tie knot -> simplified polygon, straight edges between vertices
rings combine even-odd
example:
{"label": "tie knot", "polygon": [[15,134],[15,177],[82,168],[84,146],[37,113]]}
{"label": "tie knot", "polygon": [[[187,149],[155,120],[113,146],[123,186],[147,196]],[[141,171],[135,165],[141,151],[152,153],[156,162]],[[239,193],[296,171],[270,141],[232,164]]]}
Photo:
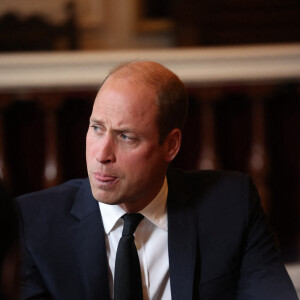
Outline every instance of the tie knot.
{"label": "tie knot", "polygon": [[123,229],[122,236],[132,236],[134,233],[138,225],[143,218],[143,215],[139,214],[126,214],[121,217],[124,219],[124,225]]}

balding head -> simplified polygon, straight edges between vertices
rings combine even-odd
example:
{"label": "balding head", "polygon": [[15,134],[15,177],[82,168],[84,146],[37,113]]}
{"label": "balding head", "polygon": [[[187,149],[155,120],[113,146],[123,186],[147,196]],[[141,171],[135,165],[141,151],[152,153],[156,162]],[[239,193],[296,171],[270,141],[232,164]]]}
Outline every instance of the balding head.
{"label": "balding head", "polygon": [[179,128],[182,132],[185,121],[188,105],[186,88],[183,83],[178,77],[178,76],[165,67],[158,63],[149,61],[142,61],[138,62],[131,62],[119,65],[111,71],[105,80],[113,80],[118,78],[122,78],[146,85],[154,90],[157,96],[158,114],[157,119],[157,123],[159,130],[159,142],[162,143],[170,131],[175,128]]}

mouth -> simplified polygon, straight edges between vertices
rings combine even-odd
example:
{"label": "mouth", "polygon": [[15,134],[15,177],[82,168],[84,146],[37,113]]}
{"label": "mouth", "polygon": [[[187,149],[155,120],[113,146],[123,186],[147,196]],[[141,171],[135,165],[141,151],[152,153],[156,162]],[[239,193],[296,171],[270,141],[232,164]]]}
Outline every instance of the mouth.
{"label": "mouth", "polygon": [[94,173],[93,174],[97,184],[101,187],[101,186],[106,187],[110,187],[114,185],[118,182],[119,178],[116,176],[108,174],[104,174],[96,172]]}

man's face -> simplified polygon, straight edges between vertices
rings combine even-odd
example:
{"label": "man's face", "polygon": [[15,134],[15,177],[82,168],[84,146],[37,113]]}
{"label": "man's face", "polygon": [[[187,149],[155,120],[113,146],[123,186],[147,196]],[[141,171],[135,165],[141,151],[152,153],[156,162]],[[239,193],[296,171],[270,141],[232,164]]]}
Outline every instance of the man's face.
{"label": "man's face", "polygon": [[101,88],[96,98],[90,120],[90,125],[87,133],[86,144],[86,154],[88,174],[91,185],[93,195],[98,201],[110,204],[120,204],[126,211],[135,212],[146,206],[158,193],[163,183],[168,162],[167,154],[168,150],[166,143],[159,145],[159,136],[156,119],[158,110],[155,91],[143,84],[122,78],[110,77]]}

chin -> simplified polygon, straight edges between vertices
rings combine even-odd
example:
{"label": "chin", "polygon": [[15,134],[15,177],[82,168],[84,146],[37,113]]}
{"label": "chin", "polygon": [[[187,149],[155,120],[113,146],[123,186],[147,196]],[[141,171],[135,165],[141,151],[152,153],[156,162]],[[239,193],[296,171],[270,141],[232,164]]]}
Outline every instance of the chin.
{"label": "chin", "polygon": [[111,195],[109,198],[107,195],[103,195],[103,193],[99,192],[101,193],[93,192],[92,190],[93,197],[99,202],[110,205],[117,205],[122,203],[122,201],[116,201],[114,196],[114,199],[112,199]]}

